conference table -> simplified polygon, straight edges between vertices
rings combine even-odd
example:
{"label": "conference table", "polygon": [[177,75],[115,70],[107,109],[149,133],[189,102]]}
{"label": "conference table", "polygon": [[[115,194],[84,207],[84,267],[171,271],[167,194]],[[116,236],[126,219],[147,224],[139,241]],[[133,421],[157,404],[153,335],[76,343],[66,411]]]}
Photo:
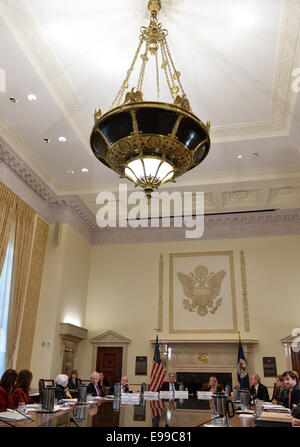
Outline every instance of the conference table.
{"label": "conference table", "polygon": [[[212,420],[213,416],[213,411],[211,401],[207,401],[194,399],[171,400],[146,400],[135,403],[130,403],[114,399],[105,398],[101,399],[93,399],[92,403],[81,405],[73,403],[72,406],[58,411],[54,413],[48,413],[28,412],[26,416],[30,416],[34,420],[10,421],[15,427],[133,427],[137,428],[148,427],[154,427],[158,428],[167,427],[184,427],[188,428],[211,425],[222,426],[222,421]],[[252,417],[235,414],[233,418],[229,419],[229,427],[254,427],[254,418]],[[0,427],[10,426],[4,422],[0,421]]]}

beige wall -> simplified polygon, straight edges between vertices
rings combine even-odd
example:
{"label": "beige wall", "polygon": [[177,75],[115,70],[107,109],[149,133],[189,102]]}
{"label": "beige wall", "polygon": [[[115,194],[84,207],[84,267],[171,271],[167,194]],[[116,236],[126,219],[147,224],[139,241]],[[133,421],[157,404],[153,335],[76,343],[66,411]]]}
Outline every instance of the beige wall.
{"label": "beige wall", "polygon": [[[34,341],[31,368],[34,377],[32,387],[37,388],[39,378],[55,378],[57,374],[61,372],[62,362],[62,345],[59,333],[59,323],[67,322],[81,326],[85,326],[85,317],[91,246],[85,239],[68,224],[62,224],[60,244],[54,245],[54,225],[50,226],[47,245],[36,327]],[[42,342],[50,342],[50,346],[42,346]],[[80,348],[75,361],[76,363],[80,354]]]}
{"label": "beige wall", "polygon": [[[147,379],[143,376],[135,376],[135,355],[148,355],[148,373],[150,373],[154,347],[148,342],[155,337],[154,329],[157,325],[158,281],[159,254],[164,254],[164,308],[163,331],[159,338],[187,339],[192,338],[206,339],[211,338],[233,338],[234,334],[215,335],[203,334],[169,334],[168,329],[169,292],[168,281],[168,269],[169,253],[233,250],[238,318],[238,328],[244,338],[258,339],[259,343],[256,348],[255,372],[260,374],[264,383],[271,386],[275,380],[263,377],[262,356],[276,356],[278,374],[287,368],[282,345],[280,339],[291,333],[292,329],[300,326],[299,292],[300,288],[300,236],[285,237],[253,238],[247,239],[188,241],[168,243],[104,246],[96,246],[92,248],[85,327],[89,330],[89,340],[111,329],[132,340],[128,348],[128,367],[126,372],[131,383],[140,383]],[[250,320],[250,333],[244,332],[240,262],[240,250],[244,250],[247,270],[247,284]],[[86,341],[82,346],[79,362],[80,375],[88,377],[89,372],[96,366],[92,364],[92,345]]]}

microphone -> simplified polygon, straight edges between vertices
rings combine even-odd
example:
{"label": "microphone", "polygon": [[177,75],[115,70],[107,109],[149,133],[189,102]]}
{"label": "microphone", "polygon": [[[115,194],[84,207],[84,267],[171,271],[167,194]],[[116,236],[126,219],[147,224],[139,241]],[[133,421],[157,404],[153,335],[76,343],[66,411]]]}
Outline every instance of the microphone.
{"label": "microphone", "polygon": [[199,424],[199,425],[196,426],[199,427],[208,423],[209,422],[213,421],[220,418],[223,418],[223,416],[219,416],[215,417],[209,420]]}
{"label": "microphone", "polygon": [[73,417],[69,419],[71,423],[72,421],[76,426],[76,427],[80,428],[80,427],[74,419]]}
{"label": "microphone", "polygon": [[22,415],[23,416],[31,421],[34,421],[34,419],[33,419],[25,414],[26,413],[19,411],[21,410],[16,409],[15,411]]}

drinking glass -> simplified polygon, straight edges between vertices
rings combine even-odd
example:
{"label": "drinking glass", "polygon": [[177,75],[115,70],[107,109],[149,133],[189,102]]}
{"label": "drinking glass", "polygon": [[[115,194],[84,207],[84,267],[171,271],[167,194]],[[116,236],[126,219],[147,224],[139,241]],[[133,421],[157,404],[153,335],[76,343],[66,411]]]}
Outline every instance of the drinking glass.
{"label": "drinking glass", "polygon": [[258,400],[258,398],[255,402],[256,406],[256,416],[258,417],[260,416],[262,412],[262,408],[263,402],[262,400]]}
{"label": "drinking glass", "polygon": [[27,412],[26,411],[26,406],[24,402],[19,402],[18,407],[18,411],[22,412],[23,413]]}

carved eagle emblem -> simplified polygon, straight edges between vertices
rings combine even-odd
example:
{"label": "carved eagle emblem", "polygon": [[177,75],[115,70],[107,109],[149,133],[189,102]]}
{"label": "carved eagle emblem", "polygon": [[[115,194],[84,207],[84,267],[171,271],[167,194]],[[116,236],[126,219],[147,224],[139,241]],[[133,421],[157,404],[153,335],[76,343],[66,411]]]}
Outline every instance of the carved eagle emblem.
{"label": "carved eagle emblem", "polygon": [[196,312],[201,316],[206,316],[209,310],[211,313],[215,313],[222,303],[222,297],[220,297],[214,302],[220,293],[221,284],[226,274],[224,270],[214,273],[213,272],[209,273],[208,268],[202,265],[200,265],[195,268],[194,273],[190,273],[189,275],[179,272],[177,274],[178,279],[182,285],[184,294],[188,298],[183,300],[183,307],[191,312]]}

